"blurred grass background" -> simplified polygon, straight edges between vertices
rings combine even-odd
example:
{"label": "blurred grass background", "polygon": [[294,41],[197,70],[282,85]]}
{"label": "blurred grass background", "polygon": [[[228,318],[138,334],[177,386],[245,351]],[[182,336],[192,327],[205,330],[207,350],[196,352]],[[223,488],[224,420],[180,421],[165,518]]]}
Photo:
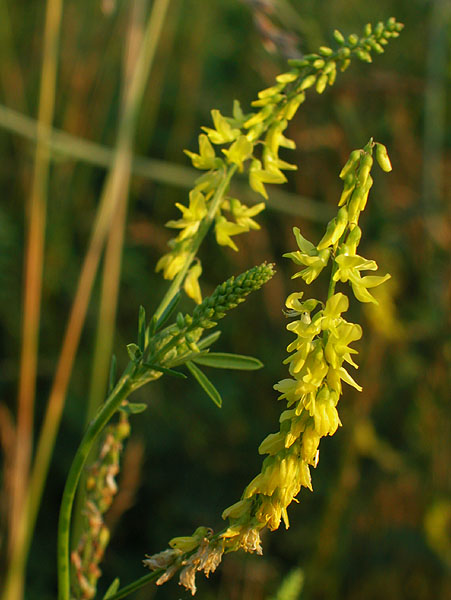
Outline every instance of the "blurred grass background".
{"label": "blurred grass background", "polygon": [[[265,363],[265,369],[253,375],[215,371],[210,374],[225,400],[220,411],[189,381],[161,380],[136,393],[136,400],[150,403],[147,412],[132,418],[133,433],[124,455],[121,492],[109,516],[114,534],[103,565],[102,589],[117,575],[124,584],[142,575],[141,558],[165,548],[171,536],[189,534],[200,524],[221,528],[220,511],[238,499],[243,488],[259,468],[258,443],[276,427],[279,410],[272,385],[285,376],[285,348],[290,339],[282,311],[285,296],[299,287],[290,280],[293,270],[281,253],[294,249],[291,227],[298,226],[307,237],[317,241],[340,195],[339,172],[351,149],[364,145],[370,136],[387,145],[394,169],[390,175],[377,174],[363,224],[362,254],[378,261],[381,271],[393,273],[379,311],[352,306],[350,318],[364,323],[357,378],[365,391],[346,390],[340,411],[343,428],[321,445],[321,460],[313,476],[314,494],[302,491],[299,504],[290,510],[291,529],[264,536],[264,557],[230,555],[208,583],[199,578],[199,599],[268,600],[292,567],[301,566],[306,580],[301,599],[433,600],[450,597],[451,531],[449,416],[449,366],[451,355],[449,332],[449,168],[449,59],[450,7],[445,1],[401,0],[368,3],[357,0],[169,0],[135,129],[128,142],[132,172],[129,185],[120,189],[107,252],[95,282],[69,386],[61,426],[31,546],[25,591],[26,600],[55,598],[56,516],[67,470],[85,424],[89,395],[103,393],[94,356],[99,314],[106,320],[99,347],[115,329],[113,346],[120,365],[126,364],[125,344],[134,340],[139,303],[153,310],[167,285],[153,268],[172,234],[163,224],[175,215],[174,202],[184,202],[195,174],[181,149],[196,149],[199,126],[209,124],[212,107],[230,115],[234,97],[245,107],[285,68],[285,58],[331,43],[333,29],[360,33],[365,23],[395,17],[406,25],[404,30],[371,65],[354,63],[323,96],[311,94],[288,129],[298,148],[289,160],[300,166],[283,190],[274,190],[268,210],[261,216],[262,230],[241,237],[239,253],[218,247],[211,236],[202,249],[204,295],[210,293],[218,282],[264,260],[276,262],[278,273],[271,283],[222,322],[223,333],[215,349],[255,355]],[[80,271],[114,147],[136,50],[154,1],[66,0],[62,8],[54,113],[48,118],[59,132],[50,138],[43,280],[34,428],[38,437]],[[2,571],[6,565],[21,339],[27,206],[36,166],[35,151],[46,3],[0,0],[0,179],[3,199],[0,205],[0,438],[2,453],[1,537]],[[133,597],[165,599],[185,596],[173,581],[159,590],[148,586]],[[326,292],[320,283],[305,292],[317,297]],[[115,292],[115,274],[122,254],[119,291]]]}

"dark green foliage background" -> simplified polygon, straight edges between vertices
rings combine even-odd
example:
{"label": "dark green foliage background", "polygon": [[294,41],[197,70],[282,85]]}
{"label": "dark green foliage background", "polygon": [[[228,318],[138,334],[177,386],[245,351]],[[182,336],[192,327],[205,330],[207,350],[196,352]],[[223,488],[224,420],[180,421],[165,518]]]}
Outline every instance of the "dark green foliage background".
{"label": "dark green foliage background", "polygon": [[[199,599],[267,600],[293,565],[305,569],[304,599],[435,600],[451,593],[445,570],[450,567],[450,549],[438,548],[425,533],[425,520],[449,491],[449,384],[447,372],[451,350],[446,328],[449,296],[449,244],[443,175],[449,163],[449,141],[438,118],[446,111],[446,98],[440,96],[433,113],[425,110],[425,100],[446,78],[438,60],[427,62],[445,37],[450,18],[433,19],[441,3],[422,0],[291,0],[299,15],[298,33],[303,53],[332,42],[331,31],[361,32],[365,23],[395,16],[406,28],[371,65],[353,64],[322,97],[312,93],[288,129],[298,148],[287,159],[300,165],[285,190],[315,199],[323,206],[317,223],[270,208],[259,219],[263,230],[237,238],[240,252],[217,247],[211,235],[201,250],[204,295],[210,293],[217,283],[264,260],[276,262],[277,276],[221,323],[223,333],[215,349],[253,355],[265,362],[265,370],[249,374],[207,370],[225,400],[219,411],[192,381],[162,379],[136,393],[136,401],[150,404],[146,413],[132,417],[132,442],[144,446],[144,456],[134,503],[116,525],[103,568],[102,589],[117,575],[124,584],[143,574],[142,556],[164,549],[172,536],[190,534],[199,524],[221,528],[220,512],[238,499],[244,487],[260,468],[257,446],[268,433],[276,430],[279,411],[272,385],[285,376],[285,348],[290,339],[282,311],[285,296],[300,287],[282,254],[295,248],[291,228],[298,225],[305,236],[316,242],[340,195],[339,171],[351,149],[365,145],[370,136],[387,145],[394,169],[390,176],[378,173],[363,224],[362,254],[379,261],[381,271],[394,274],[396,313],[404,334],[389,340],[374,328],[355,302],[351,316],[365,326],[356,377],[365,391],[346,390],[339,410],[344,427],[321,444],[321,460],[313,476],[314,494],[304,491],[290,512],[291,529],[264,536],[264,557],[230,555],[208,583],[199,577]],[[235,97],[245,106],[285,68],[284,58],[267,52],[253,23],[250,5],[236,0],[172,0],[141,114],[135,148],[136,153],[188,166],[182,148],[195,149],[200,125],[209,124],[212,107],[229,114]],[[120,1],[110,17],[100,12],[101,1],[69,0],[65,2],[55,127],[106,145],[115,143],[122,55],[129,5]],[[81,262],[105,173],[100,168],[57,157],[51,171],[36,418],[40,424]],[[168,284],[153,269],[171,234],[163,224],[176,215],[174,201],[185,202],[188,190],[136,176],[132,179],[115,346],[120,366],[127,362],[125,344],[134,340],[139,303],[151,313]],[[1,400],[14,412],[20,349],[21,297],[25,199],[30,187],[33,147],[28,141],[0,131],[0,280]],[[69,392],[60,433],[29,562],[26,600],[54,599],[56,517],[65,476],[83,428],[97,312],[97,290],[91,305]],[[43,27],[43,2],[7,1],[11,21],[10,38],[4,35],[0,73],[0,103],[32,116],[36,116]],[[356,443],[356,427],[370,421],[382,445],[374,456]],[[134,595],[135,599],[187,597],[173,582],[160,589],[149,587]],[[319,280],[306,295],[325,296],[327,283]],[[397,459],[382,458],[380,448]]]}

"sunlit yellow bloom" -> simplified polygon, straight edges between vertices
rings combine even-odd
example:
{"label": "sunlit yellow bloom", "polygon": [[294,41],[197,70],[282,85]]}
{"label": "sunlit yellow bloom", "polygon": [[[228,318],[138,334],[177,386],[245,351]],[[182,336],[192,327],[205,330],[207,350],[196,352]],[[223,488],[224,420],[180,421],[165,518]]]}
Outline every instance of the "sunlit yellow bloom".
{"label": "sunlit yellow bloom", "polygon": [[211,111],[211,113],[215,129],[213,129],[206,127],[201,127],[207,134],[211,142],[215,144],[221,144],[234,141],[240,134],[240,130],[233,128],[225,117],[221,115],[220,111],[215,109]]}
{"label": "sunlit yellow bloom", "polygon": [[342,321],[338,326],[334,332],[329,335],[325,348],[325,355],[328,362],[335,369],[339,368],[344,360],[355,367],[358,368],[356,364],[352,361],[351,354],[357,354],[356,350],[349,347],[349,344],[354,341],[359,340],[362,336],[362,330],[360,326],[356,324],[349,323]]}
{"label": "sunlit yellow bloom", "polygon": [[349,307],[349,300],[343,293],[336,293],[327,300],[326,305],[322,313],[321,324],[321,329],[327,331],[335,331],[338,324],[342,321],[341,317],[341,313],[346,312]]}
{"label": "sunlit yellow bloom", "polygon": [[163,275],[165,279],[172,280],[182,268],[187,258],[188,254],[187,252],[170,252],[162,256],[157,263],[155,270],[158,272],[163,269]]}
{"label": "sunlit yellow bloom", "polygon": [[228,149],[223,149],[222,151],[226,157],[228,162],[237,165],[240,171],[244,170],[243,169],[243,162],[247,160],[251,155],[254,147],[252,142],[248,140],[246,136],[240,135],[233,143]]}
{"label": "sunlit yellow bloom", "polygon": [[177,202],[176,205],[182,213],[183,218],[178,220],[171,220],[166,223],[167,227],[182,229],[184,230],[178,235],[178,240],[182,240],[193,236],[198,230],[200,223],[207,213],[207,209],[204,195],[200,191],[193,190],[190,194],[189,206],[187,207]]}
{"label": "sunlit yellow bloom", "polygon": [[221,166],[222,160],[216,157],[215,152],[207,136],[203,134],[198,137],[199,143],[199,154],[194,153],[184,149],[184,153],[190,157],[195,168],[203,170],[208,170],[217,168]]}
{"label": "sunlit yellow bloom", "polygon": [[229,201],[230,210],[237,224],[247,230],[256,230],[260,229],[260,225],[251,218],[262,212],[265,208],[265,203],[259,203],[249,207],[241,203],[237,199],[231,198]]}
{"label": "sunlit yellow bloom", "polygon": [[281,171],[277,169],[271,170],[262,169],[261,161],[257,160],[253,160],[249,172],[249,183],[251,188],[258,193],[259,193],[266,199],[268,199],[268,195],[264,186],[264,183],[270,183],[277,184],[287,182],[286,178]]}
{"label": "sunlit yellow bloom", "polygon": [[235,223],[226,220],[225,216],[219,216],[216,221],[215,226],[215,232],[217,243],[220,245],[230,246],[233,250],[238,251],[238,248],[231,238],[231,236],[239,234],[247,231],[247,229]]}
{"label": "sunlit yellow bloom", "polygon": [[362,302],[372,302],[377,303],[376,299],[368,292],[368,288],[372,288],[381,284],[391,277],[389,274],[382,276],[369,276],[361,277],[360,270],[377,270],[377,265],[375,261],[366,259],[358,255],[350,256],[342,254],[336,257],[336,261],[339,266],[333,278],[336,282],[339,280],[343,282],[350,281],[355,297]]}

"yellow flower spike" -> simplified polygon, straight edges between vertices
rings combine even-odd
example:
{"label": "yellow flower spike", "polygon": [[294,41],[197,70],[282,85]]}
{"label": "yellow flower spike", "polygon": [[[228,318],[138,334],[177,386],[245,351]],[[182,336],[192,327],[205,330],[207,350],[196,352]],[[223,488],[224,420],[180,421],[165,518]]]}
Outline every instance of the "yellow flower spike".
{"label": "yellow flower spike", "polygon": [[199,305],[202,301],[202,296],[198,280],[202,272],[202,268],[200,262],[190,268],[185,279],[184,284],[184,289],[187,295],[191,298]]}

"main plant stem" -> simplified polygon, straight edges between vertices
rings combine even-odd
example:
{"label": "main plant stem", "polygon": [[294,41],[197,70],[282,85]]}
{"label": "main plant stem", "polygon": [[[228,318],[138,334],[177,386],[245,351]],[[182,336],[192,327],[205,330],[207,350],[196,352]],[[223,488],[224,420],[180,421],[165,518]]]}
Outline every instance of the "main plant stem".
{"label": "main plant stem", "polygon": [[181,287],[186,274],[208,230],[215,217],[218,208],[228,188],[230,181],[237,169],[237,165],[233,165],[228,167],[212,199],[207,215],[203,220],[196,235],[193,240],[190,251],[182,268],[172,282],[166,293],[155,312],[153,317],[160,318],[164,311],[170,303]]}
{"label": "main plant stem", "polygon": [[78,482],[82,473],[83,468],[93,445],[104,428],[117,410],[133,389],[133,376],[136,368],[133,363],[129,363],[121,378],[101,409],[90,423],[73,460],[65,485],[60,510],[58,536],[58,600],[69,600],[70,596],[70,525],[74,500]]}

